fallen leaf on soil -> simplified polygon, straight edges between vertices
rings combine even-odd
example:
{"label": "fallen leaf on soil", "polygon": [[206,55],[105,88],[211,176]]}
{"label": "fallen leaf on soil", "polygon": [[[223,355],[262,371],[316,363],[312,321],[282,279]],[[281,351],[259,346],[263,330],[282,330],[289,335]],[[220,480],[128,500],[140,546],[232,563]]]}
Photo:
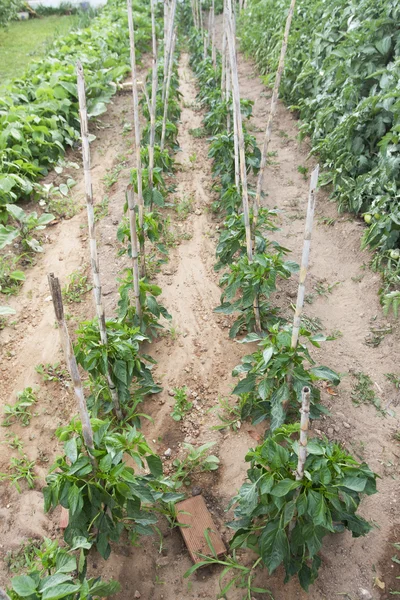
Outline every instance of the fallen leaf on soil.
{"label": "fallen leaf on soil", "polygon": [[338,394],[334,388],[330,386],[329,385],[326,381],[323,381],[322,383],[322,387],[324,390],[324,391],[333,396],[337,396]]}
{"label": "fallen leaf on soil", "polygon": [[386,589],[385,588],[385,583],[382,581],[381,581],[379,577],[375,577],[374,581],[374,585],[375,585],[381,589],[382,590]]}

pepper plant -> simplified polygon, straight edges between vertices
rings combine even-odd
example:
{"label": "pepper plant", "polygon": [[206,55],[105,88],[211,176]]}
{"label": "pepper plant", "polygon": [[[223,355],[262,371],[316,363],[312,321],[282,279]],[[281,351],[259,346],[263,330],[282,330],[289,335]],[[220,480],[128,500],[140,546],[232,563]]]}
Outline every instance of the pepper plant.
{"label": "pepper plant", "polygon": [[236,531],[230,545],[232,549],[248,548],[256,552],[271,575],[283,563],[286,575],[284,583],[297,574],[301,586],[306,590],[316,579],[321,561],[319,553],[325,535],[349,530],[354,538],[365,535],[371,530],[371,525],[357,514],[362,495],[376,494],[376,476],[365,463],[359,463],[337,443],[319,439],[308,440],[304,479],[297,480],[295,474],[298,461],[299,443],[292,435],[300,429],[298,424],[279,428],[261,444],[245,456],[250,465],[248,473],[249,482],[244,483],[236,496],[235,520],[229,525]]}
{"label": "pepper plant", "polygon": [[290,261],[284,262],[281,251],[276,254],[255,254],[251,263],[246,255],[241,256],[237,261],[229,266],[229,271],[223,274],[219,282],[221,287],[225,288],[221,296],[221,305],[213,310],[218,313],[227,314],[239,312],[239,316],[230,329],[229,335],[232,339],[243,329],[250,331],[255,330],[255,323],[253,307],[254,302],[257,301],[260,309],[261,321],[263,327],[267,326],[269,320],[274,317],[277,311],[270,306],[269,299],[271,295],[276,289],[276,282],[278,278],[288,279],[293,271],[298,269],[297,265]]}
{"label": "pepper plant", "polygon": [[[73,539],[72,548],[68,549],[58,547],[58,542],[45,539],[40,548],[35,548],[36,560],[27,574],[14,577],[11,581],[11,589],[7,590],[10,600],[21,600],[25,598],[32,600],[57,600],[61,598],[68,600],[92,600],[104,598],[120,591],[120,584],[115,581],[102,582],[100,577],[86,579],[86,559],[85,554],[91,545],[83,538],[78,538]],[[75,555],[79,550],[79,558]]]}
{"label": "pepper plant", "polygon": [[[64,540],[71,545],[75,536],[83,537],[96,545],[98,551],[106,560],[109,556],[111,551],[110,542],[118,541],[123,531],[127,531],[132,542],[140,535],[147,535],[153,532],[152,526],[157,522],[155,503],[171,503],[183,497],[173,492],[173,483],[162,477],[162,464],[160,459],[149,447],[143,436],[136,428],[128,425],[122,430],[113,428],[110,422],[92,418],[94,449],[90,456],[85,449],[80,421],[74,421],[68,426],[57,430],[56,435],[64,444],[64,455],[56,459],[46,479],[47,486],[43,490],[46,512],[60,504],[69,511],[69,522],[64,534]],[[135,464],[135,468],[127,465],[123,456],[129,456]],[[149,470],[149,474],[144,474],[144,470]]]}
{"label": "pepper plant", "polygon": [[100,335],[97,320],[83,322],[77,332],[78,337],[74,348],[77,362],[88,372],[93,379],[104,378],[109,373],[118,393],[121,404],[129,405],[131,394],[130,389],[133,382],[142,390],[148,393],[156,393],[160,391],[160,387],[156,387],[148,364],[156,362],[150,356],[144,355],[139,356],[139,344],[148,338],[142,334],[139,327],[132,327],[120,320],[111,320],[106,322],[106,327],[108,340],[106,345],[101,343]]}
{"label": "pepper plant", "polygon": [[[315,365],[307,347],[304,343],[299,342],[294,349],[291,345],[291,325],[276,323],[268,327],[268,334],[264,337],[251,332],[243,341],[258,342],[259,349],[253,353],[243,357],[241,363],[232,372],[233,376],[245,375],[234,388],[233,393],[241,398],[242,418],[252,417],[254,424],[269,418],[271,431],[282,425],[287,417],[287,413],[291,408],[297,411],[301,398],[301,391],[305,385],[311,389],[311,417],[318,417],[324,410],[320,403],[320,390],[315,383],[319,381],[328,381],[334,385],[338,385],[341,381],[339,375],[328,367]],[[312,335],[306,328],[300,328],[300,336],[316,347],[320,348],[320,342],[330,339],[320,334]],[[309,369],[307,364],[311,365]]]}
{"label": "pepper plant", "polygon": [[132,269],[125,269],[125,276],[121,281],[121,286],[119,287],[118,316],[121,321],[132,327],[139,327],[142,333],[151,337],[156,337],[157,334],[163,327],[159,320],[161,316],[170,321],[172,318],[165,307],[157,301],[157,297],[162,293],[161,287],[140,280],[139,285],[139,290],[140,294],[139,298],[142,312],[141,318],[137,315],[136,308],[131,302],[131,297],[133,289],[133,282]]}

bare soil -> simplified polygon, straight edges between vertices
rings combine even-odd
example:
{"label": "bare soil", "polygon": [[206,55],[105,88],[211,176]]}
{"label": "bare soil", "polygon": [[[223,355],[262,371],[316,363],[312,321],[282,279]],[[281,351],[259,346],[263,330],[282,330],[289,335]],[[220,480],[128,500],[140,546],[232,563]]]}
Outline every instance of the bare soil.
{"label": "bare soil", "polygon": [[[391,561],[394,551],[392,544],[399,540],[398,483],[400,448],[393,435],[399,428],[397,417],[383,416],[370,404],[353,405],[351,394],[357,371],[370,375],[383,406],[396,411],[400,396],[384,375],[398,370],[400,346],[398,323],[392,322],[392,330],[375,348],[365,343],[371,327],[391,322],[382,312],[378,299],[380,277],[368,268],[370,254],[360,251],[362,224],[346,215],[339,216],[323,190],[319,191],[307,292],[313,294],[306,308],[307,317],[320,319],[325,332],[341,331],[338,339],[311,353],[316,360],[344,374],[336,397],[323,393],[323,401],[332,414],[313,423],[314,433],[338,440],[380,475],[378,494],[362,501],[361,514],[376,525],[366,538],[353,539],[348,533],[325,538],[320,576],[307,595],[294,580],[284,587],[281,569],[270,578],[265,570],[258,576],[257,583],[270,589],[276,600],[292,599],[331,600],[336,597],[359,598],[359,588],[367,588],[374,599],[388,599],[396,584],[399,565]],[[161,300],[172,315],[172,334],[160,337],[145,349],[157,360],[155,379],[163,385],[163,392],[146,400],[142,410],[153,418],[142,422],[147,441],[162,455],[167,473],[173,468],[171,462],[182,453],[182,443],[217,442],[212,452],[220,457],[220,470],[195,477],[191,485],[201,488],[212,515],[225,540],[229,540],[227,505],[246,477],[245,453],[258,442],[261,429],[244,422],[238,431],[209,429],[219,423],[216,411],[220,398],[228,397],[234,383],[231,372],[247,349],[228,338],[229,320],[212,312],[219,303],[218,275],[213,268],[219,222],[209,209],[213,200],[211,170],[207,140],[194,138],[188,131],[201,126],[202,113],[196,104],[196,84],[188,62],[188,54],[182,53],[179,69],[183,111],[179,130],[180,151],[176,157],[180,165],[170,183],[177,185],[171,200],[194,199],[188,219],[178,221],[176,211],[167,208],[176,245],[170,251],[169,261],[153,279],[164,289]],[[36,462],[37,482],[33,491],[24,487],[21,494],[4,482],[0,489],[0,586],[6,587],[12,575],[3,558],[28,538],[59,537],[59,511],[44,516],[41,490],[48,468],[60,449],[53,432],[75,414],[75,402],[70,389],[57,383],[43,381],[35,371],[35,364],[63,361],[47,284],[47,273],[54,272],[65,285],[68,275],[79,268],[86,273],[89,259],[85,210],[75,216],[47,229],[46,252],[28,272],[20,294],[7,302],[17,309],[15,324],[0,331],[0,405],[15,402],[15,393],[27,386],[37,386],[39,400],[31,424],[25,428],[15,425],[0,430],[2,444],[0,471],[5,471],[16,452],[8,446],[7,433],[17,434],[23,440],[25,453]],[[91,572],[118,579],[123,587],[116,600],[140,597],[144,600],[183,600],[218,597],[220,569],[205,569],[188,579],[182,577],[191,564],[179,531],[161,521],[162,543],[155,537],[144,538],[136,548],[123,539],[106,562],[94,553],[88,559]],[[128,263],[125,257],[118,257],[117,226],[122,218],[125,190],[133,164],[132,135],[123,124],[131,121],[131,96],[127,93],[118,95],[93,131],[98,137],[92,145],[92,174],[96,203],[109,196],[109,213],[98,222],[100,263],[107,316],[114,313],[117,303],[117,276]],[[279,103],[270,150],[276,152],[265,174],[265,206],[282,210],[277,240],[293,250],[292,258],[300,262],[308,186],[297,166],[314,167],[307,143],[298,144],[296,119]],[[255,101],[250,128],[261,145],[269,107],[269,91],[263,86],[251,62],[239,57],[241,96]],[[194,407],[183,422],[175,422],[170,415],[174,401],[169,390],[186,384]],[[81,302],[67,305],[71,333],[81,320],[94,316],[91,292]],[[277,292],[277,302],[287,310],[295,297],[297,281],[295,277]],[[83,204],[83,174],[80,169],[72,196]],[[125,165],[111,188],[104,177],[123,161]],[[233,588],[229,593],[230,600],[240,600],[242,592]],[[317,293],[323,288],[338,283],[328,293]],[[245,564],[252,558],[244,554]],[[170,458],[163,455],[170,448]]]}

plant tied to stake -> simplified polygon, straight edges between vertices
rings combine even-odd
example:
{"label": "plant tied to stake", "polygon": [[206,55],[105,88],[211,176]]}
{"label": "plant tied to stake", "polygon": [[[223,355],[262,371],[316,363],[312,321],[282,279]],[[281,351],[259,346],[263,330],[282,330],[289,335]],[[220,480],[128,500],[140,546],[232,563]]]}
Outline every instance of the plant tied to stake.
{"label": "plant tied to stake", "polygon": [[299,424],[283,426],[277,430],[260,445],[246,455],[246,461],[251,464],[248,474],[249,483],[243,484],[236,498],[235,519],[230,525],[235,531],[231,544],[231,549],[248,548],[260,555],[262,561],[271,575],[282,563],[286,573],[285,582],[297,574],[301,586],[306,590],[316,579],[321,562],[319,554],[324,536],[331,533],[339,533],[349,530],[353,537],[365,536],[373,527],[356,513],[362,496],[376,493],[376,476],[365,463],[359,463],[337,443],[318,439],[310,439],[307,444],[307,459],[299,472],[299,463],[302,451],[299,441],[293,437],[299,430]]}

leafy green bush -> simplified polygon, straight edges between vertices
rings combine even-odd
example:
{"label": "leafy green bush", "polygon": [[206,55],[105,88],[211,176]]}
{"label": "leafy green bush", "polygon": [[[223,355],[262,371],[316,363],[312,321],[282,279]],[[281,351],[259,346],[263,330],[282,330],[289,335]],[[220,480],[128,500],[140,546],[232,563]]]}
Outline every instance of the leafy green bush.
{"label": "leafy green bush", "polygon": [[[259,349],[254,353],[244,356],[241,364],[234,369],[233,375],[245,374],[244,378],[234,388],[233,393],[241,397],[241,419],[251,416],[255,424],[267,418],[271,419],[270,427],[272,431],[282,425],[286,418],[286,414],[290,408],[298,409],[301,398],[301,391],[305,385],[311,389],[311,417],[318,417],[323,409],[319,404],[320,396],[320,390],[314,383],[322,380],[337,385],[341,382],[338,374],[325,366],[316,366],[305,344],[299,342],[296,348],[291,348],[291,326],[277,323],[268,328],[268,335],[264,337],[252,333],[243,341],[258,341]],[[303,327],[299,334],[316,347],[320,347],[320,342],[326,339],[322,334],[313,335]],[[312,368],[307,368],[307,362]]]}
{"label": "leafy green bush", "polygon": [[[110,0],[97,18],[93,20],[88,28],[72,32],[55,41],[47,57],[36,62],[31,63],[24,77],[13,81],[0,101],[0,219],[5,220],[6,216],[3,206],[29,196],[33,189],[33,183],[55,165],[67,147],[72,146],[80,136],[75,66],[77,58],[81,60],[85,73],[89,117],[100,116],[106,109],[106,104],[116,90],[115,83],[123,78],[129,70],[129,45],[126,6],[121,0]],[[135,22],[137,27],[136,44],[139,53],[147,48],[151,32],[151,24],[148,15],[149,6],[136,3]]]}
{"label": "leafy green bush", "polygon": [[[56,432],[60,440],[64,442],[64,456],[58,458],[46,479],[47,485],[43,490],[45,501],[45,511],[60,504],[69,510],[69,524],[65,531],[64,538],[71,546],[75,537],[83,537],[94,543],[100,554],[107,559],[111,551],[110,542],[119,540],[123,529],[127,530],[132,541],[139,535],[147,535],[153,532],[152,527],[158,520],[154,507],[155,503],[163,501],[170,503],[180,499],[182,495],[167,491],[174,485],[162,477],[162,464],[160,458],[152,452],[141,433],[134,427],[126,426],[123,431],[113,429],[110,422],[92,419],[92,426],[94,434],[94,445],[93,460],[85,451],[80,422],[76,421]],[[148,466],[150,474],[137,474],[123,459],[124,455],[130,456],[141,473]]]}
{"label": "leafy green bush", "polygon": [[[396,0],[351,0],[333,0],[329,5],[319,0],[299,0],[296,5],[289,41],[284,74],[280,92],[284,101],[292,106],[302,120],[301,134],[311,136],[313,151],[318,153],[324,167],[323,182],[333,184],[333,196],[337,201],[340,209],[377,216],[364,236],[364,244],[383,251],[400,246],[399,186],[400,182],[400,105],[398,101],[398,82],[400,75],[400,51],[398,27],[400,9]],[[240,33],[243,49],[254,58],[261,72],[267,74],[265,82],[270,83],[276,70],[289,2],[285,0],[250,0],[248,9],[240,19]],[[390,284],[390,289],[400,286],[399,275]]]}
{"label": "leafy green bush", "polygon": [[299,444],[297,440],[292,439],[292,434],[299,429],[298,425],[282,427],[264,442],[246,455],[246,461],[252,463],[248,473],[249,483],[243,484],[236,498],[235,520],[229,525],[236,530],[230,548],[250,548],[260,555],[263,563],[271,574],[283,563],[286,574],[285,583],[296,574],[305,591],[316,579],[321,560],[319,553],[324,535],[350,530],[354,537],[363,536],[371,530],[371,525],[356,513],[363,493],[369,495],[376,493],[376,476],[365,463],[360,464],[337,443],[316,439],[309,440],[307,445],[308,455],[305,465],[305,477],[301,480],[296,480],[295,473],[297,467]]}

